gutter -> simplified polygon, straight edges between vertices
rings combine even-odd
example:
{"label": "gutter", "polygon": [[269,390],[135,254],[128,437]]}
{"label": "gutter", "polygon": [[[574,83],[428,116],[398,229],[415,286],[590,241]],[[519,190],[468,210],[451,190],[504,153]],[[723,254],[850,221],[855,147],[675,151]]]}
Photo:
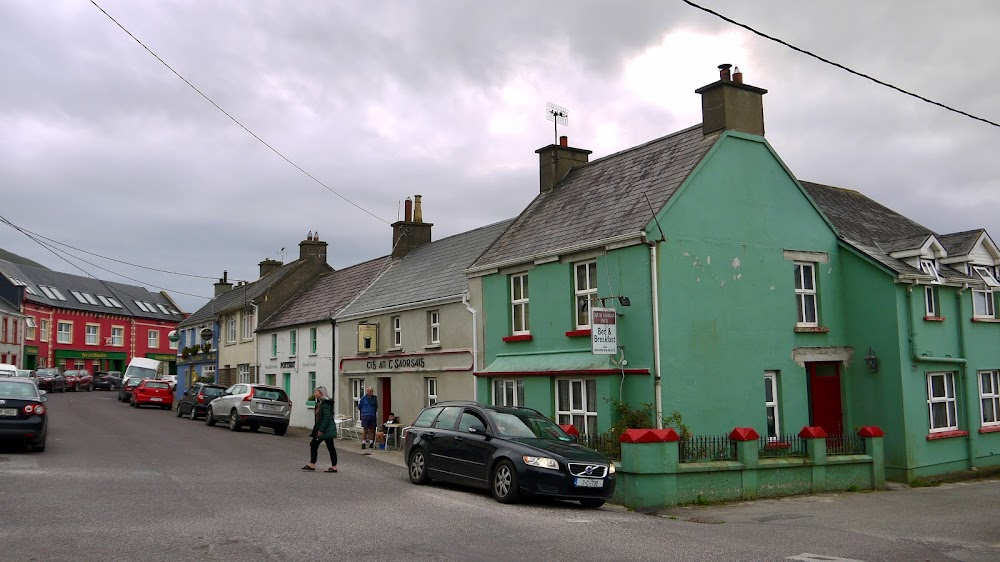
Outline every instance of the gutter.
{"label": "gutter", "polygon": [[657,265],[657,241],[648,241],[643,233],[642,241],[650,248],[650,267],[653,327],[654,389],[656,424],[657,429],[663,429],[663,416],[661,370],[661,350],[659,316],[658,282]]}
{"label": "gutter", "polygon": [[502,268],[555,258],[565,255],[599,248],[614,249],[640,243],[647,243],[644,232],[634,232],[610,237],[602,240],[592,241],[549,250],[526,256],[521,256],[516,258],[469,268],[463,271],[467,276],[471,277],[490,274]]}
{"label": "gutter", "polygon": [[[966,366],[962,366],[962,378],[964,385],[964,393],[966,397],[965,404],[967,428],[970,430],[967,437],[967,447],[970,470],[976,470],[972,431],[971,430],[974,426],[976,422],[973,418],[975,411],[971,406],[972,402],[969,399],[970,390],[974,389],[978,389],[978,382],[974,385],[970,383],[971,374]],[[965,325],[964,316],[962,310],[962,295],[969,287],[968,282],[958,291],[956,291],[956,305],[958,310],[959,340],[960,352],[962,356],[967,356],[966,349]]]}

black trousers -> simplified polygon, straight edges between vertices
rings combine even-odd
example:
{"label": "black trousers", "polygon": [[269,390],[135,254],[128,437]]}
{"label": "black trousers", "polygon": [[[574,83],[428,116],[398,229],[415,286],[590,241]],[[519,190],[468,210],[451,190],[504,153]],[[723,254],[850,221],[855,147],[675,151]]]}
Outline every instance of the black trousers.
{"label": "black trousers", "polygon": [[332,438],[323,440],[319,438],[313,437],[310,443],[310,464],[315,464],[317,460],[319,447],[321,442],[325,443],[329,452],[332,466],[337,466],[337,453]]}

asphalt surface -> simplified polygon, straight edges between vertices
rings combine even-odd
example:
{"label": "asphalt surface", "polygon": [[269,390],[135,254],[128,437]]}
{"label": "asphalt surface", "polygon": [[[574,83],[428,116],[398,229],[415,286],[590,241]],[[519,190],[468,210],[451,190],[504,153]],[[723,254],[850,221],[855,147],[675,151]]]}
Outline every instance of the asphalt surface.
{"label": "asphalt surface", "polygon": [[[308,440],[300,429],[280,438],[269,431],[235,433],[154,409],[136,410],[116,401],[112,392],[50,395],[50,438],[45,453],[26,453],[11,447],[0,448],[0,560],[317,560],[343,557],[382,560],[892,560],[1000,560],[995,513],[1000,485],[997,481],[878,493],[834,495],[708,507],[680,508],[651,516],[611,505],[592,511],[571,503],[538,501],[519,505],[498,505],[486,492],[450,486],[414,486],[408,482],[400,453],[391,450],[364,454],[356,441],[337,440],[340,473],[303,472],[299,469],[308,459]],[[319,468],[329,465],[321,447]]]}

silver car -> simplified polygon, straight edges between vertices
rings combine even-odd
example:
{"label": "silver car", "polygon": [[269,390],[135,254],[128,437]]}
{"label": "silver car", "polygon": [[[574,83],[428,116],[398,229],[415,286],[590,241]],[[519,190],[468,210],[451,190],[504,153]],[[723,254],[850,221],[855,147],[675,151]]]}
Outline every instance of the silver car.
{"label": "silver car", "polygon": [[262,426],[273,428],[276,435],[283,436],[288,428],[292,403],[283,389],[267,385],[240,383],[227,388],[222,395],[209,402],[206,414],[206,425],[213,426],[220,421],[227,420],[230,431],[240,431],[245,425],[252,431],[256,431]]}

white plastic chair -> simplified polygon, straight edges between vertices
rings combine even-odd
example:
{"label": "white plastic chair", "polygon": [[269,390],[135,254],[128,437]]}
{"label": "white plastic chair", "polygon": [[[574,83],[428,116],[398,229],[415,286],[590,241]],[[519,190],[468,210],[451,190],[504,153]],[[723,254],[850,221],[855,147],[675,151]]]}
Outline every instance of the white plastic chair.
{"label": "white plastic chair", "polygon": [[353,430],[353,427],[349,425],[353,421],[351,417],[341,414],[336,415],[334,420],[337,428],[337,432],[339,437],[343,438],[343,435]]}

